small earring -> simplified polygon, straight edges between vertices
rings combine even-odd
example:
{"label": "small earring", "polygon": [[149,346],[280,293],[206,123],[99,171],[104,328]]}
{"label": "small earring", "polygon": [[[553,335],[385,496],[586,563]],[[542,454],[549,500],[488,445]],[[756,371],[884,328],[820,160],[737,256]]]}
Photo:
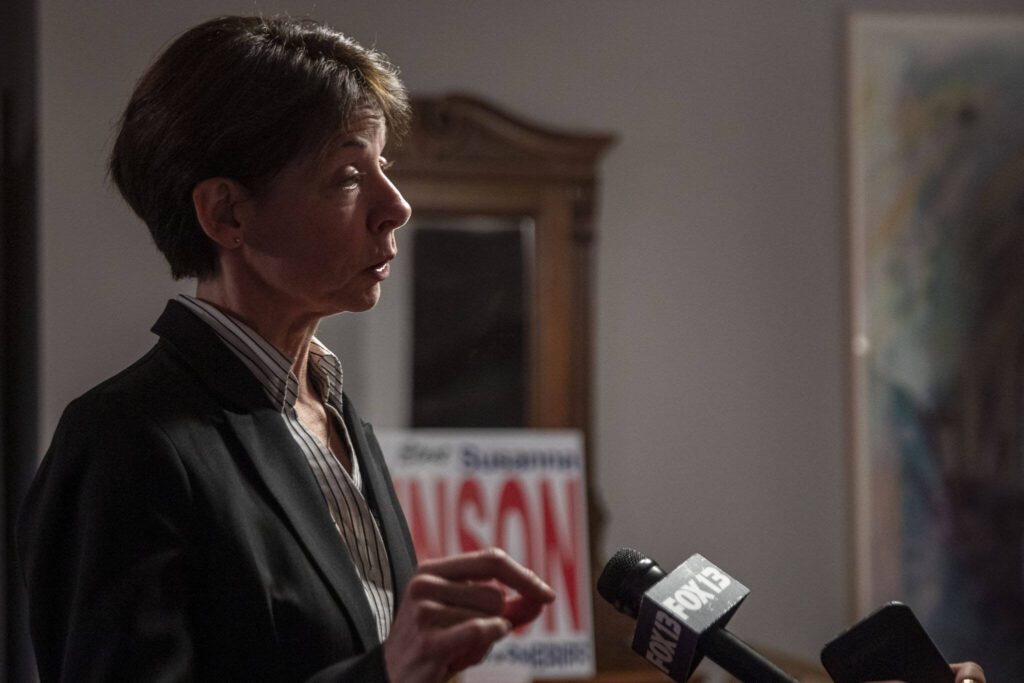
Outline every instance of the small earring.
{"label": "small earring", "polygon": [[242,242],[241,237],[237,236],[236,235],[233,239],[233,241],[235,245],[238,245]]}

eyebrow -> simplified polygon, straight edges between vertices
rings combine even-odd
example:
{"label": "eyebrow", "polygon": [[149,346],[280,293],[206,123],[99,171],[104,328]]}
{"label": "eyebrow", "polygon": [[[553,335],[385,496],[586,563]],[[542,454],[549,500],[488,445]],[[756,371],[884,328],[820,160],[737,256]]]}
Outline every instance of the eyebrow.
{"label": "eyebrow", "polygon": [[[366,150],[372,142],[365,134],[370,133],[376,135],[376,126],[384,126],[384,121],[378,116],[374,115],[357,119],[357,121],[372,122],[369,126],[358,126],[337,132],[329,138],[316,155],[320,164],[337,152],[347,149],[353,149]],[[386,127],[384,133],[384,143],[386,146]]]}
{"label": "eyebrow", "polygon": [[364,138],[348,133],[340,133],[332,137],[321,149],[320,156],[325,159],[333,154],[342,150],[355,148],[362,150],[368,148],[369,142]]}
{"label": "eyebrow", "polygon": [[341,150],[354,148],[362,150],[366,149],[370,146],[371,142],[360,133],[352,132],[343,132],[335,135],[324,147],[322,151],[322,157],[325,158],[333,153]]}
{"label": "eyebrow", "polygon": [[369,145],[368,141],[359,137],[346,139],[342,144],[333,144],[331,148],[340,149],[355,147],[361,149],[366,149]]}
{"label": "eyebrow", "polygon": [[327,162],[336,154],[347,149],[355,149],[364,150],[368,148],[369,144],[367,140],[347,133],[339,133],[328,140],[314,155],[314,165],[319,165]]}

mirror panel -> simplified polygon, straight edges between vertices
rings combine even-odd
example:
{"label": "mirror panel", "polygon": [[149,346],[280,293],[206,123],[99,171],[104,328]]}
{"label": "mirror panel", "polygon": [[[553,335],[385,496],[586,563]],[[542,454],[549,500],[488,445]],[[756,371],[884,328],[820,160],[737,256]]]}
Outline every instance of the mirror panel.
{"label": "mirror panel", "polygon": [[413,255],[412,322],[413,330],[411,427],[496,428],[525,427],[529,411],[530,291],[533,250],[533,221],[527,217],[429,214],[416,220],[411,234]]}

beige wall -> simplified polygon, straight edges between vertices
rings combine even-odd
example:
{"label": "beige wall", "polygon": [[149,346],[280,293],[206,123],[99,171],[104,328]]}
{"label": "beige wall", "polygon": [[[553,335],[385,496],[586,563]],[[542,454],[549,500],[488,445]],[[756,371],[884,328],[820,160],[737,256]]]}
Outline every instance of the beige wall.
{"label": "beige wall", "polygon": [[[391,55],[412,90],[429,94],[455,89],[479,94],[539,122],[619,133],[621,140],[605,161],[596,250],[595,466],[611,517],[604,553],[632,544],[670,567],[698,550],[753,588],[733,630],[750,640],[816,657],[819,647],[848,621],[847,491],[844,462],[841,98],[842,12],[849,7],[974,7],[972,2],[843,3],[836,0],[558,0],[451,2],[256,2],[263,12],[311,13]],[[115,195],[103,173],[116,119],[134,81],[158,49],[176,33],[215,14],[253,11],[254,3],[200,0],[95,2],[42,0],[42,423],[46,442],[65,403],[144,352],[154,341],[148,330],[168,296],[191,285],[171,282],[145,231]],[[386,422],[394,413],[369,385],[374,360],[356,327],[343,319],[328,327],[355,397],[364,392]]]}

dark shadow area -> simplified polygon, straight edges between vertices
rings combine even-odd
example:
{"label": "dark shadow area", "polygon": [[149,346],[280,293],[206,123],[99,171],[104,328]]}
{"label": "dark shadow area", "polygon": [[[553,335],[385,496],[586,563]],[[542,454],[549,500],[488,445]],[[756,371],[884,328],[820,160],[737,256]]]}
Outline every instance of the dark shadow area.
{"label": "dark shadow area", "polygon": [[28,636],[25,594],[15,562],[14,528],[17,510],[35,468],[37,452],[38,368],[37,261],[37,113],[36,1],[32,0],[4,0],[0,5],[0,183],[0,373],[0,442],[3,464],[0,508],[3,518],[3,573],[0,585],[2,642],[0,654],[5,680],[17,683],[35,680],[35,668]]}

